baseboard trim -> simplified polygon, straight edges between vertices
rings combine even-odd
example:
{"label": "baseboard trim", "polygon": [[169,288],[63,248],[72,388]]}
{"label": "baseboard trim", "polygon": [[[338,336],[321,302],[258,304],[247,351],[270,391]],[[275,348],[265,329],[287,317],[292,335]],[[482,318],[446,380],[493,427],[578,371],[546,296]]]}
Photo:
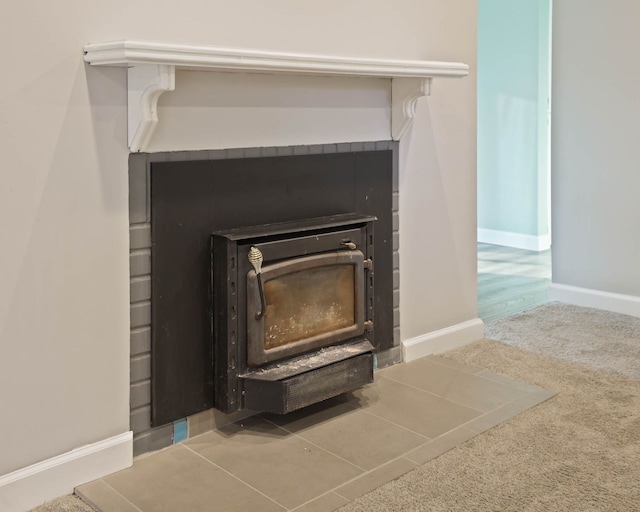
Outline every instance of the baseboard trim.
{"label": "baseboard trim", "polygon": [[478,242],[515,248],[536,251],[540,252],[551,248],[551,239],[550,235],[544,235],[540,236],[528,235],[510,232],[478,228],[477,235]]}
{"label": "baseboard trim", "polygon": [[548,296],[550,301],[556,301],[584,307],[588,307],[605,310],[617,313],[640,317],[640,297],[613,293],[553,283],[548,287]]}
{"label": "baseboard trim", "polygon": [[403,361],[408,362],[429,355],[440,353],[460,347],[479,340],[484,337],[484,323],[481,319],[478,318],[464,322],[436,331],[425,334],[402,342],[403,354]]}
{"label": "baseboard trim", "polygon": [[376,368],[379,369],[389,366],[393,365],[402,361],[402,346],[396,346],[389,349],[375,354],[376,358]]}
{"label": "baseboard trim", "polygon": [[133,432],[126,432],[121,434],[68,452],[5,475],[0,476],[0,509],[4,512],[23,512],[40,505],[45,502],[66,494],[71,494],[75,487],[131,466],[133,462]]}

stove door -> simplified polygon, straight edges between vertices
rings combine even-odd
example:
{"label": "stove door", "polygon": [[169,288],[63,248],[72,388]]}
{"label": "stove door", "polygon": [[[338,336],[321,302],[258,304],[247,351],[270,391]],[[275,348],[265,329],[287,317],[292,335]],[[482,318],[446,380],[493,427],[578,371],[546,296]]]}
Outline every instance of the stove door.
{"label": "stove door", "polygon": [[261,313],[260,282],[254,269],[247,273],[247,355],[248,365],[254,367],[364,335],[365,305],[364,254],[356,250],[344,250],[285,260],[262,267],[261,277],[265,304],[264,316]]}

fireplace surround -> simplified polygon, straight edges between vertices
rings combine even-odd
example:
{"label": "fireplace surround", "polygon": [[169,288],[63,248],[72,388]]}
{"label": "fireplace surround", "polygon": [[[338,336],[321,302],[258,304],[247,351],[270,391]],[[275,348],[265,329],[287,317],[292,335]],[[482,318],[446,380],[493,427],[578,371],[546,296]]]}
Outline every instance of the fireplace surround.
{"label": "fireplace surround", "polygon": [[[177,324],[165,323],[171,312],[202,311],[208,307],[207,287],[201,289],[206,299],[195,305],[181,299],[163,303],[163,298],[176,293],[156,282],[156,274],[180,275],[178,282],[206,283],[209,278],[210,238],[213,233],[227,233],[262,225],[286,222],[297,223],[334,216],[361,219],[355,224],[361,226],[364,217],[376,227],[375,282],[379,289],[373,298],[375,306],[375,334],[370,330],[345,342],[366,340],[370,347],[360,346],[358,355],[375,353],[378,367],[400,361],[398,299],[397,142],[374,142],[305,146],[143,154],[131,154],[130,175],[132,315],[131,425],[134,432],[134,452],[141,453],[168,445],[184,422],[188,425],[190,434],[198,434],[196,423],[207,417],[221,418],[216,411],[212,346],[203,343],[212,327],[206,314],[196,321],[187,314],[180,322],[191,326],[191,335],[180,334],[166,342],[165,356],[157,356],[164,343],[155,334],[177,332]],[[178,227],[185,224],[184,215],[205,219],[198,229],[198,272],[192,273],[182,256],[163,260],[162,244],[181,256],[195,242]],[[218,182],[185,186],[190,167],[195,175],[206,177],[212,165],[218,168]],[[168,218],[180,234],[178,240],[166,241],[160,227]],[[279,180],[263,170],[246,171],[246,167],[265,163],[281,170]],[[214,201],[194,201],[193,190],[217,194]],[[234,188],[243,190],[243,202],[228,191]],[[163,189],[179,195],[170,200],[163,198]],[[299,176],[307,176],[301,185],[294,182]],[[206,203],[215,203],[216,215]],[[208,218],[209,213],[217,217],[216,223]],[[154,375],[164,375],[166,379],[154,379]],[[246,174],[237,171],[244,166]]]}
{"label": "fireplace surround", "polygon": [[[150,169],[153,163],[183,160],[251,158],[263,156],[336,153],[392,149],[393,153],[393,209],[387,220],[392,226],[392,234],[383,237],[384,243],[393,245],[390,274],[393,307],[385,322],[392,333],[386,338],[392,340],[390,347],[376,347],[378,366],[401,360],[399,327],[398,190],[397,143],[381,142],[324,144],[308,146],[266,147],[243,149],[235,138],[226,139],[227,130],[217,133],[217,127],[206,131],[206,143],[201,139],[182,144],[172,139],[155,144],[151,139],[159,123],[158,100],[164,92],[175,90],[177,71],[207,71],[222,77],[231,72],[241,72],[259,87],[264,73],[274,76],[291,76],[293,81],[311,76],[334,77],[356,77],[353,86],[360,91],[363,78],[381,79],[389,88],[382,101],[388,114],[372,119],[335,112],[350,129],[344,132],[340,123],[333,125],[333,138],[322,135],[300,137],[291,132],[283,139],[254,134],[242,139],[261,145],[264,139],[269,144],[297,144],[335,139],[354,140],[352,130],[374,140],[390,137],[397,141],[409,130],[416,112],[417,98],[429,94],[433,77],[465,77],[470,69],[463,63],[331,56],[209,47],[125,40],[85,45],[85,61],[96,66],[119,66],[127,68],[128,119],[130,158],[131,312],[131,429],[134,433],[134,454],[160,448],[174,441],[210,428],[217,423],[219,417],[213,409],[162,425],[156,417],[152,422],[151,394],[151,316],[157,305],[152,306],[152,253],[156,244],[151,239]],[[196,149],[211,146],[232,148],[227,150],[171,151],[179,148]],[[186,121],[191,127],[193,120],[188,116],[180,122],[172,121],[168,125],[181,128]],[[216,133],[228,142],[216,141]],[[219,420],[223,423],[233,418],[225,416]],[[380,333],[380,322],[376,322],[376,331]],[[381,282],[378,269],[376,281]]]}

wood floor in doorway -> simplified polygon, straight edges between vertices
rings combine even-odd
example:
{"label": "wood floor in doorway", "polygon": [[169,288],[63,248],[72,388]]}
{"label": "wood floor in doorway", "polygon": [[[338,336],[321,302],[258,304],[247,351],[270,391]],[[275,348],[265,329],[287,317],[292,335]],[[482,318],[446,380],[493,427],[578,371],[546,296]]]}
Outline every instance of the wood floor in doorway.
{"label": "wood floor in doorway", "polygon": [[479,317],[486,323],[515,314],[548,302],[547,293],[548,286],[551,282],[551,250],[538,252],[482,243],[478,243],[478,301]]}

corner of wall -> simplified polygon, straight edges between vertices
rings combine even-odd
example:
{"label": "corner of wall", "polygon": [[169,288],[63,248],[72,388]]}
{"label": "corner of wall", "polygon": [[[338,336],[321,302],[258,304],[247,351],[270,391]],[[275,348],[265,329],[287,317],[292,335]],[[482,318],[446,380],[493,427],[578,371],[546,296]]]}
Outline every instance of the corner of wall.
{"label": "corner of wall", "polygon": [[484,323],[480,318],[476,318],[452,326],[425,334],[402,342],[403,356],[403,362],[409,362],[419,358],[452,350],[482,339],[484,336]]}
{"label": "corner of wall", "polygon": [[0,509],[4,512],[23,512],[62,495],[72,493],[75,487],[131,466],[133,462],[133,436],[131,431],[88,445],[78,448],[0,477]]}

